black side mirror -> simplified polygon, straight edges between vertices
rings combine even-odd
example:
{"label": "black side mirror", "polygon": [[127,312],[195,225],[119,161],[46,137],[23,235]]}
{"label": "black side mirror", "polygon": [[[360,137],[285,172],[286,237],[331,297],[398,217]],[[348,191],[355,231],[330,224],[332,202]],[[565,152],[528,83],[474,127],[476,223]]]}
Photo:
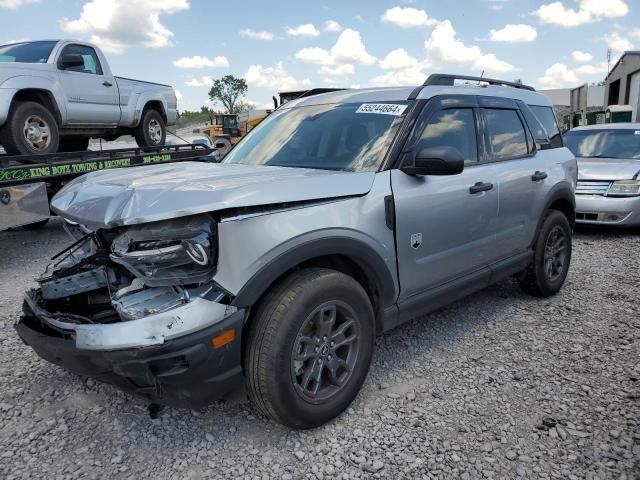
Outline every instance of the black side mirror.
{"label": "black side mirror", "polygon": [[59,63],[59,67],[62,69],[67,69],[76,67],[80,67],[84,66],[84,59],[81,55],[77,54],[65,54],[60,58]]}
{"label": "black side mirror", "polygon": [[401,166],[401,170],[405,173],[411,175],[453,175],[460,174],[464,168],[464,159],[460,151],[452,147],[443,146],[441,147],[429,147],[421,149],[415,155],[412,163],[410,159]]}
{"label": "black side mirror", "polygon": [[222,142],[216,142],[214,146],[215,146],[216,149],[222,149],[226,147],[227,145],[226,143]]}

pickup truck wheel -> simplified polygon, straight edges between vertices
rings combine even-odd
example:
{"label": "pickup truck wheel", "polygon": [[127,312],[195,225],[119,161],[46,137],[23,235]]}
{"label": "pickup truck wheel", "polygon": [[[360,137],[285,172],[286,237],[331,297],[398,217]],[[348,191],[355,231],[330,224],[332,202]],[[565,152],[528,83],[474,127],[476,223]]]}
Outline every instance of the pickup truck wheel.
{"label": "pickup truck wheel", "polygon": [[351,277],[333,270],[318,268],[299,270],[285,278],[270,291],[259,306],[250,328],[245,350],[245,371],[250,399],[263,414],[289,427],[305,429],[319,426],[340,414],[353,400],[362,386],[370,365],[374,340],[374,313],[368,297],[362,286]]}
{"label": "pickup truck wheel", "polygon": [[572,236],[571,229],[568,219],[561,211],[551,210],[546,215],[534,246],[534,255],[529,267],[517,278],[521,289],[528,294],[540,297],[547,297],[553,295],[559,291],[565,281],[570,265],[572,249]]}
{"label": "pickup truck wheel", "polygon": [[166,125],[160,113],[153,109],[148,109],[143,112],[141,121],[134,133],[135,139],[139,147],[153,147],[165,144],[166,134]]}
{"label": "pickup truck wheel", "polygon": [[23,101],[15,104],[10,111],[9,119],[0,132],[0,142],[8,154],[21,155],[28,155],[52,153],[57,152],[59,144],[59,135],[57,122],[47,108],[37,102]]}
{"label": "pickup truck wheel", "polygon": [[88,150],[90,139],[89,137],[62,137],[60,140],[59,152],[77,152],[84,151]]}

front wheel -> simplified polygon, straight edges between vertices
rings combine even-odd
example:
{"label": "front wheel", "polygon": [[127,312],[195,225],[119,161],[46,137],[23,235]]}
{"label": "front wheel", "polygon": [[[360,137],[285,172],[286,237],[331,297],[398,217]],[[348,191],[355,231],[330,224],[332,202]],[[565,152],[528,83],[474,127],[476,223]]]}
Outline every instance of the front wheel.
{"label": "front wheel", "polygon": [[320,426],[340,414],[354,399],[365,380],[371,360],[374,340],[374,315],[370,301],[362,286],[351,277],[336,271],[319,268],[296,271],[276,285],[260,304],[250,328],[245,355],[245,370],[249,395],[256,407],[265,415],[289,427],[305,429]]}
{"label": "front wheel", "polygon": [[143,113],[140,123],[136,128],[134,134],[135,139],[139,147],[154,147],[162,145],[165,143],[166,135],[166,125],[162,116],[159,112],[153,109],[146,109]]}
{"label": "front wheel", "polygon": [[540,229],[534,248],[534,255],[529,266],[518,278],[518,282],[522,290],[529,294],[540,297],[547,297],[553,295],[559,291],[565,281],[570,265],[572,250],[572,234],[571,227],[567,218],[561,211],[552,210],[547,213]]}
{"label": "front wheel", "polygon": [[27,155],[56,153],[59,145],[59,134],[57,122],[49,110],[39,103],[28,101],[15,103],[11,109],[8,121],[0,130],[0,143],[9,155]]}

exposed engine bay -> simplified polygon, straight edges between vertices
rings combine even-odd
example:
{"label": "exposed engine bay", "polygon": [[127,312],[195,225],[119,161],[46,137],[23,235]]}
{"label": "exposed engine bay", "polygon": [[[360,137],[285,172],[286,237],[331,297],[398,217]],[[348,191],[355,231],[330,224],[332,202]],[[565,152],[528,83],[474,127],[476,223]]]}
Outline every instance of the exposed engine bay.
{"label": "exposed engine bay", "polygon": [[70,224],[66,228],[78,241],[54,257],[42,276],[38,278],[39,289],[27,293],[25,315],[31,310],[35,321],[40,321],[45,328],[57,330],[60,335],[74,335],[77,348],[104,350],[161,344],[166,339],[186,334],[221,320],[234,312],[225,293],[216,288],[212,280],[216,267],[216,224],[209,215],[202,214],[127,227],[90,232],[78,225]]}

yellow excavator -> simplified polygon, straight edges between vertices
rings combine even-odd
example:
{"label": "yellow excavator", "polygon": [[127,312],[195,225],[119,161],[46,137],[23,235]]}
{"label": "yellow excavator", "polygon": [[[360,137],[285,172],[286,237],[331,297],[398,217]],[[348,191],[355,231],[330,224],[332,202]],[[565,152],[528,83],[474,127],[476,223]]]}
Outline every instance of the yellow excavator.
{"label": "yellow excavator", "polygon": [[[211,120],[211,124],[199,128],[199,131],[209,136],[212,140],[218,151],[223,155],[234,145],[274,110],[265,110],[254,109],[238,114],[215,114]],[[315,88],[317,89],[279,92],[280,103],[275,96],[273,97],[274,109],[283,104],[295,99],[338,90],[343,90],[338,88]]]}

